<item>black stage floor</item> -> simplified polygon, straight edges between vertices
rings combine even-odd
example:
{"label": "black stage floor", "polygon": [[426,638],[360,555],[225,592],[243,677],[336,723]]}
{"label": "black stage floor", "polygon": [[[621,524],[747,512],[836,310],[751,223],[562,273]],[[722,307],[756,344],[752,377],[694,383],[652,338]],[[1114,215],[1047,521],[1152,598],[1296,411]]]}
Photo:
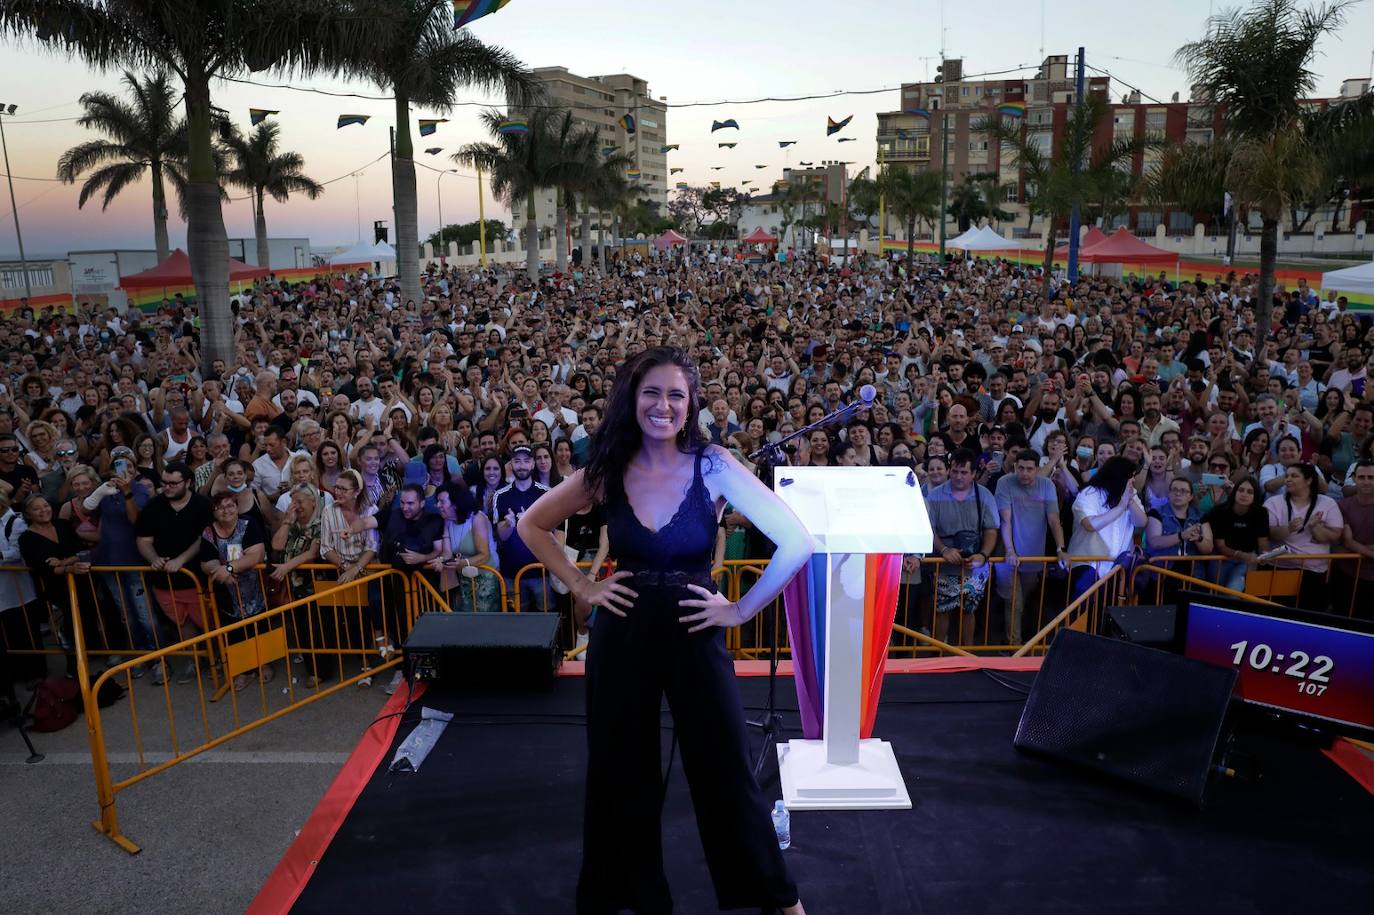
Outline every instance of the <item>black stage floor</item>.
{"label": "black stage floor", "polygon": [[[1259,737],[1266,760],[1261,781],[1221,783],[1204,810],[1022,755],[1011,744],[1023,697],[979,672],[888,676],[878,719],[878,734],[894,744],[915,806],[909,811],[793,813],[792,846],[786,855],[809,913],[1161,913],[1368,912],[1374,889],[1374,798],[1318,751]],[[418,774],[387,774],[391,751],[360,795],[291,911],[332,915],[349,911],[498,913],[571,912],[579,864],[584,742],[582,678],[562,678],[549,694],[475,697],[432,691],[417,702],[459,713]],[[665,855],[678,913],[717,912],[684,781],[678,765],[671,776],[664,815]],[[800,736],[791,681],[779,683],[791,736]],[[741,679],[745,701],[755,707],[764,699],[764,678]],[[775,762],[766,773],[765,793],[780,797]],[[1002,677],[1028,685],[1031,674],[1001,673]],[[413,708],[396,736],[402,740],[417,712]],[[665,713],[664,759],[670,737]]]}

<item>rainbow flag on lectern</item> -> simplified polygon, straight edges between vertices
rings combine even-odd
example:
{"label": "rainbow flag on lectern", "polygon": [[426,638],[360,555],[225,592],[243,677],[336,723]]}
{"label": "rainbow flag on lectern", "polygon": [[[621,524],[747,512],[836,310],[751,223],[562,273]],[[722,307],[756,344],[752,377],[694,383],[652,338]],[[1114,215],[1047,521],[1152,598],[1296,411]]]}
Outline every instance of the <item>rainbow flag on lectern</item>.
{"label": "rainbow flag on lectern", "polygon": [[[822,739],[824,722],[826,613],[830,555],[817,553],[786,587],[783,593],[804,739]],[[860,700],[860,739],[866,739],[872,736],[895,614],[903,554],[867,554],[865,561],[862,677]]]}

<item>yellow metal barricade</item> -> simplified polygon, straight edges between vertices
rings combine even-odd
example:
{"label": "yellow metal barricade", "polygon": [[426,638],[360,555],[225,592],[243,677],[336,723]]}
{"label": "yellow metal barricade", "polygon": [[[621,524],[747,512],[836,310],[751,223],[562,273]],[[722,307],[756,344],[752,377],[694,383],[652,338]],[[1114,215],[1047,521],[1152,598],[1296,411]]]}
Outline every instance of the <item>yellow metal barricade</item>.
{"label": "yellow metal barricade", "polygon": [[[389,675],[400,663],[399,651],[413,618],[414,591],[407,575],[388,568],[321,591],[119,662],[94,677],[89,669],[82,618],[75,616],[78,677],[83,695],[100,811],[95,828],[132,854],[139,848],[121,832],[116,811],[118,793],[167,769],[326,696],[378,675]],[[177,654],[194,659],[175,686],[171,676],[149,699],[146,692],[130,689],[125,704],[102,712],[94,698],[108,681],[132,687],[132,671],[139,666],[162,664]],[[138,771],[125,778],[114,780],[109,763],[111,751],[132,754]],[[75,600],[77,584],[70,585]]]}

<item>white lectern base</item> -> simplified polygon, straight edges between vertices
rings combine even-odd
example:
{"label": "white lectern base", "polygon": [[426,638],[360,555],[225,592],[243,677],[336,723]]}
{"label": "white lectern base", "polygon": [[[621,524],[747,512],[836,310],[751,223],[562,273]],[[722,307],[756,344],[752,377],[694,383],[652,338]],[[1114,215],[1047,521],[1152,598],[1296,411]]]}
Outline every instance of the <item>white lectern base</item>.
{"label": "white lectern base", "polygon": [[859,762],[848,765],[831,765],[826,760],[826,743],[822,740],[792,740],[777,747],[784,803],[791,810],[911,809],[912,804],[890,743],[876,738],[859,741]]}

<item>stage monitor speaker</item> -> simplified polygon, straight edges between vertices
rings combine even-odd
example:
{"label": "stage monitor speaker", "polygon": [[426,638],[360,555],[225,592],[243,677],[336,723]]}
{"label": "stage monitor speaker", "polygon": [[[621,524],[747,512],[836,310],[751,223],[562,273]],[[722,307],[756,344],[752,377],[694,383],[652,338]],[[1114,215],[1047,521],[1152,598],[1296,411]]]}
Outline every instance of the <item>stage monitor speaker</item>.
{"label": "stage monitor speaker", "polygon": [[1131,606],[1108,607],[1105,620],[1104,634],[1115,639],[1167,651],[1177,651],[1179,647],[1176,630],[1176,605],[1153,605]]}
{"label": "stage monitor speaker", "polygon": [[1058,631],[1027,699],[1013,744],[1020,749],[1091,769],[1185,799],[1201,806],[1214,764],[1237,671],[1121,641],[1068,630]]}
{"label": "stage monitor speaker", "polygon": [[502,689],[549,686],[562,660],[562,653],[556,644],[561,615],[554,613],[435,613],[421,614],[404,645],[405,669],[415,681],[423,680],[480,689]]}

